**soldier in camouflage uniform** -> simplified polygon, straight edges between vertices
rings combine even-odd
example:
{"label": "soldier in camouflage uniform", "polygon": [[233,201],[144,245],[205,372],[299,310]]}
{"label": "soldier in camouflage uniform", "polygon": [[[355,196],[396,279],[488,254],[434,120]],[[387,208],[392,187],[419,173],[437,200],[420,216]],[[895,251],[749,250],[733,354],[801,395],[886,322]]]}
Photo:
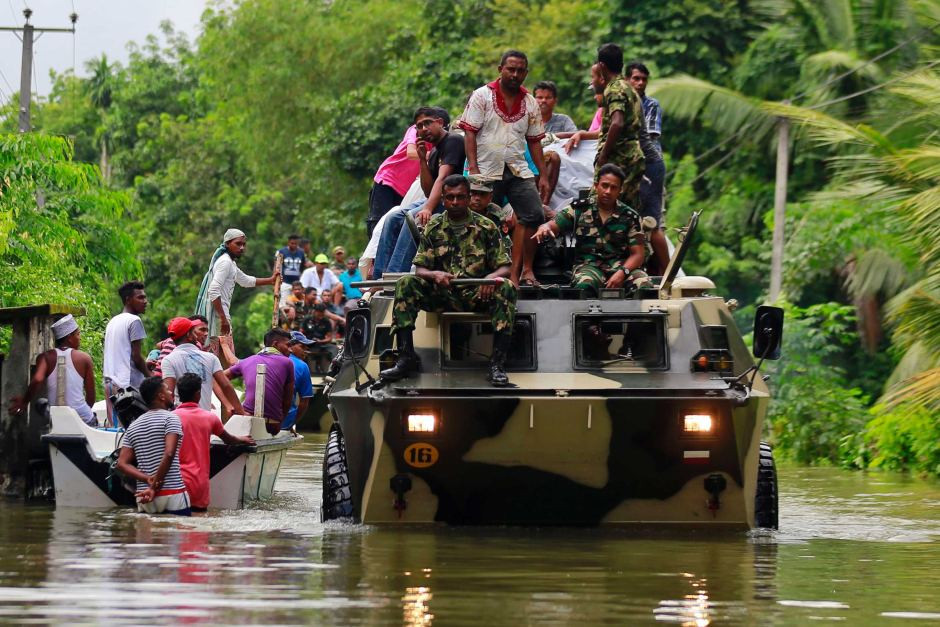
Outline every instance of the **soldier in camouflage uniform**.
{"label": "soldier in camouflage uniform", "polygon": [[604,44],[598,50],[598,60],[591,70],[591,84],[598,93],[603,93],[603,115],[598,144],[598,151],[595,161],[595,179],[600,168],[609,162],[620,167],[626,176],[620,198],[623,203],[632,207],[636,206],[640,183],[645,171],[645,158],[640,144],[641,136],[646,130],[641,100],[626,78],[621,75],[623,64],[622,50],[614,44]]}
{"label": "soldier in camouflage uniform", "polygon": [[516,219],[511,206],[504,207],[492,202],[493,194],[493,188],[491,184],[477,181],[471,175],[470,180],[471,189],[470,206],[471,210],[490,219],[499,230],[501,238],[506,249],[511,255],[512,245],[511,233],[516,224]]}
{"label": "soldier in camouflage uniform", "polygon": [[[407,377],[417,366],[417,357],[414,351],[412,335],[419,310],[439,312],[448,311],[490,312],[494,333],[493,348],[488,379],[493,385],[501,386],[509,383],[504,367],[510,345],[516,307],[516,288],[508,279],[511,261],[497,228],[491,220],[469,209],[470,184],[462,175],[451,175],[443,181],[444,213],[434,216],[425,227],[414,262],[416,269],[415,275],[407,275],[398,280],[392,314],[399,352],[396,365],[379,373],[383,381],[395,381]],[[475,287],[451,287],[451,280],[461,278],[482,278],[499,280],[500,284]]]}
{"label": "soldier in camouflage uniform", "polygon": [[570,206],[559,212],[553,221],[542,225],[537,231],[535,236],[538,241],[564,233],[574,233],[576,240],[576,258],[571,285],[584,289],[591,289],[596,296],[601,288],[621,288],[629,280],[635,287],[649,280],[642,268],[645,263],[644,235],[641,229],[639,216],[634,210],[618,201],[626,177],[620,168],[612,164],[606,164],[599,169],[595,189],[587,207],[578,210]]}

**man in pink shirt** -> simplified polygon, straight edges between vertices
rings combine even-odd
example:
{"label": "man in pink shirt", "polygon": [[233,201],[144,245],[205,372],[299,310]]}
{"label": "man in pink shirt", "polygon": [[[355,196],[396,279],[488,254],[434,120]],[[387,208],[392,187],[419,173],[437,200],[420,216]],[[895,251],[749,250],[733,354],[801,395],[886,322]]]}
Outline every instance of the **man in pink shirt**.
{"label": "man in pink shirt", "polygon": [[383,215],[393,208],[400,205],[404,196],[419,174],[419,169],[416,126],[412,125],[407,130],[402,140],[395,150],[381,165],[375,175],[369,199],[370,211],[367,221],[367,230],[370,238],[376,225]]}
{"label": "man in pink shirt", "polygon": [[202,380],[196,373],[185,373],[176,381],[176,390],[181,402],[174,412],[180,418],[184,435],[179,451],[180,469],[193,511],[205,511],[208,507],[210,499],[210,440],[212,434],[219,437],[228,445],[254,445],[254,440],[249,436],[235,436],[227,432],[218,416],[201,408],[199,404],[201,394]]}

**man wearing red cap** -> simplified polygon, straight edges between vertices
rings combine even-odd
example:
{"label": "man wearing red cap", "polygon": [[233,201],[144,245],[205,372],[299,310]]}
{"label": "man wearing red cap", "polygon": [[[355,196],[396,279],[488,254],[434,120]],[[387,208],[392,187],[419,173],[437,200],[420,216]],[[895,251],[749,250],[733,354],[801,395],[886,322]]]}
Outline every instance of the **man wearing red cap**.
{"label": "man wearing red cap", "polygon": [[220,360],[214,354],[201,350],[196,344],[203,345],[208,335],[208,325],[201,320],[178,317],[171,320],[167,327],[169,335],[177,344],[176,348],[164,358],[161,364],[164,382],[172,393],[178,380],[184,373],[194,373],[203,381],[199,404],[202,409],[210,410],[214,382],[218,384],[224,398],[235,414],[244,414],[243,409],[236,393],[230,382],[224,375]]}

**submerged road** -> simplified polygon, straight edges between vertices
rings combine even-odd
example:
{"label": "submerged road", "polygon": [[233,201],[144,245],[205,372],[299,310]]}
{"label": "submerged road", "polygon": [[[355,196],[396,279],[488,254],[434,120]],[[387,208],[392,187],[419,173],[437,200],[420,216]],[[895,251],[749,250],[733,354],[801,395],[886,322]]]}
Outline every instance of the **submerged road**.
{"label": "submerged road", "polygon": [[324,439],[309,435],[305,443],[291,451],[274,500],[257,509],[211,513],[185,520],[143,516],[127,511],[73,511],[0,502],[0,623],[156,623],[400,624],[404,625],[641,624],[664,622],[702,627],[712,624],[804,625],[813,620],[861,624],[940,624],[940,486],[899,475],[851,473],[834,469],[781,468],[781,532],[774,534],[638,534],[618,529],[419,528],[395,529],[319,523],[319,479]]}

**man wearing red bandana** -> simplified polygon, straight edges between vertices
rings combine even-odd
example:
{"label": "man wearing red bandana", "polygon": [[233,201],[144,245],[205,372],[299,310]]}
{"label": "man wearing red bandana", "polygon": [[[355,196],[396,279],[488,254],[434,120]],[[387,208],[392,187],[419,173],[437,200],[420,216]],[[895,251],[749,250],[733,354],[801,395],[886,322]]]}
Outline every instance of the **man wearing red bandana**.
{"label": "man wearing red bandana", "polygon": [[465,132],[465,149],[470,177],[476,182],[492,184],[495,198],[507,197],[517,217],[518,225],[513,234],[511,279],[515,285],[524,284],[537,285],[532,268],[537,242],[531,237],[544,219],[539,188],[549,183],[543,178],[536,187],[535,176],[524,157],[527,145],[534,165],[540,172],[545,168],[540,141],[544,134],[540,110],[534,98],[522,85],[528,72],[527,56],[520,51],[510,50],[503,54],[498,67],[500,78],[474,91],[471,96],[461,117],[460,126]]}

